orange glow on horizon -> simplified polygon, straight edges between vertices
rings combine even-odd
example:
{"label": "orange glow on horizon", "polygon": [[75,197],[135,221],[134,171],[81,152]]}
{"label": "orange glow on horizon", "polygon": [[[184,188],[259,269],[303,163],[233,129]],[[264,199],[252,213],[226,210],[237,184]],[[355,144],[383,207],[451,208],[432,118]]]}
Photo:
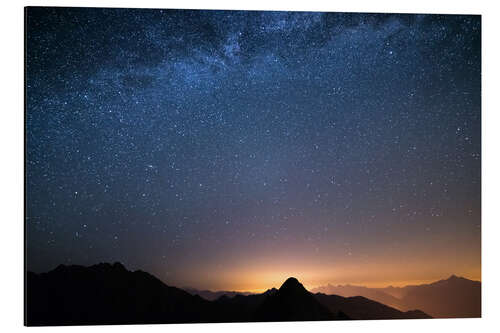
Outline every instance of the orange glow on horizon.
{"label": "orange glow on horizon", "polygon": [[[225,290],[230,291],[260,293],[272,288],[279,288],[288,277],[295,277],[309,290],[319,287],[330,285],[345,285],[362,286],[371,288],[400,287],[411,285],[429,284],[440,280],[447,279],[452,275],[463,277],[470,280],[481,281],[481,271],[480,267],[463,270],[444,269],[440,271],[435,267],[424,267],[419,265],[404,269],[386,264],[370,265],[359,267],[346,266],[341,269],[310,267],[306,269],[285,265],[276,264],[274,269],[266,265],[257,268],[250,266],[242,270],[235,269],[219,274],[220,279],[213,279],[212,286],[196,287],[200,289],[205,289],[215,291]],[[414,274],[414,270],[419,271],[418,267],[425,273]],[[395,278],[388,280],[387,275]]]}
{"label": "orange glow on horizon", "polygon": [[[308,290],[312,290],[312,289],[325,286],[329,284],[334,286],[340,285],[345,286],[343,285],[361,286],[371,288],[383,288],[391,286],[394,287],[403,287],[413,285],[429,284],[437,281],[446,279],[451,276],[445,276],[435,279],[423,279],[413,280],[395,281],[391,281],[376,283],[364,283],[362,282],[353,284],[349,282],[337,283],[329,283],[314,285],[310,285],[299,280],[304,286]],[[278,289],[285,280],[283,279],[280,284],[269,285],[269,287],[252,289],[252,288],[231,289],[231,288],[225,290],[231,291],[240,292],[263,293],[269,289],[275,288]],[[455,275],[471,280],[481,282],[481,278],[477,277],[459,274]],[[211,290],[214,291],[221,291],[222,289]]]}
{"label": "orange glow on horizon", "polygon": [[[323,287],[329,284],[335,286],[339,285],[344,286],[344,285],[359,286],[371,288],[383,288],[392,286],[393,287],[403,287],[413,285],[417,285],[428,284],[433,283],[437,281],[446,279],[451,276],[445,276],[435,279],[423,279],[415,280],[395,281],[391,281],[376,283],[362,283],[364,282],[354,284],[349,282],[337,283],[329,283],[314,285],[310,285],[298,279],[304,286],[307,290],[311,290],[319,287]],[[248,292],[253,293],[262,293],[270,289],[274,288],[279,289],[280,285],[287,279],[285,278],[278,284],[271,284],[267,287],[263,288],[244,288],[238,289],[230,288],[214,289],[210,291],[214,291],[212,292],[223,291]],[[459,274],[455,274],[458,276],[471,280],[481,282],[481,278],[477,277]]]}
{"label": "orange glow on horizon", "polygon": [[432,235],[423,243],[411,237],[404,243],[398,243],[398,247],[394,247],[390,240],[381,241],[373,239],[351,243],[349,253],[345,252],[344,244],[332,242],[319,247],[314,243],[306,240],[261,242],[258,246],[237,242],[230,244],[233,251],[223,251],[212,253],[208,250],[190,254],[196,264],[176,273],[178,277],[172,274],[166,284],[182,287],[191,287],[201,290],[262,292],[272,288],[279,288],[288,277],[296,277],[308,290],[325,285],[350,285],[380,288],[391,286],[398,287],[409,285],[426,284],[449,278],[452,274],[481,282],[481,252],[477,242],[478,236],[463,232],[459,236],[448,234]]}

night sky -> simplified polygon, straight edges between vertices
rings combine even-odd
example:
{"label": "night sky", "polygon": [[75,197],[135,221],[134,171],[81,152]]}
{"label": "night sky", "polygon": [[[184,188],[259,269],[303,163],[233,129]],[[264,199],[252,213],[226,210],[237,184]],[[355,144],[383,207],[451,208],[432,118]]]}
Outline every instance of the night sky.
{"label": "night sky", "polygon": [[455,274],[480,280],[481,276],[481,16],[459,15],[404,15],[335,13],[52,8],[28,8],[26,19],[26,222],[27,268],[36,272],[48,271],[60,264],[90,264],[120,261],[128,268],[148,271],[170,285],[213,289],[260,290],[278,286],[289,276],[296,276],[307,288],[328,283],[346,283],[379,286],[437,280]]}

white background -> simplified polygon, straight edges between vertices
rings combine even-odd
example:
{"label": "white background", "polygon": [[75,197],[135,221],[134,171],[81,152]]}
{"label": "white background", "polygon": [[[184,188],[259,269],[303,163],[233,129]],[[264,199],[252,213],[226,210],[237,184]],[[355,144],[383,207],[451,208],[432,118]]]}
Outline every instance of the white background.
{"label": "white background", "polygon": [[[193,332],[201,330],[205,332],[252,332],[256,330],[268,331],[297,332],[309,331],[326,332],[336,331],[349,332],[402,332],[442,331],[465,332],[500,331],[499,256],[498,195],[500,166],[499,159],[499,107],[498,98],[500,94],[498,81],[499,71],[500,15],[495,1],[448,1],[436,0],[402,1],[368,0],[364,1],[348,0],[341,1],[281,0],[221,1],[217,0],[203,1],[153,1],[149,0],[47,1],[3,1],[1,9],[1,60],[0,155],[1,176],[0,191],[1,214],[0,227],[0,328],[4,332],[23,330],[37,331],[80,332],[96,331],[117,332],[132,332],[138,330],[150,332]],[[157,325],[123,326],[65,327],[57,328],[23,328],[23,173],[24,143],[23,83],[24,33],[23,7],[27,5],[129,7],[158,8],[240,9],[369,12],[433,13],[482,14],[482,74],[483,78],[482,105],[482,252],[483,312],[483,319],[451,319],[331,322],[258,323],[238,324]]]}

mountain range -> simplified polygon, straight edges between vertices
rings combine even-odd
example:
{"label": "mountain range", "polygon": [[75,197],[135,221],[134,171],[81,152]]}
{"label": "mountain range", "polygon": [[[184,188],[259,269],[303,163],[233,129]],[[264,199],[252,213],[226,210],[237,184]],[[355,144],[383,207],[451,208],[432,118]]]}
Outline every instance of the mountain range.
{"label": "mountain range", "polygon": [[126,324],[232,322],[335,320],[364,319],[418,319],[431,317],[420,310],[402,311],[363,297],[347,297],[308,292],[296,278],[288,278],[279,289],[272,288],[263,293],[246,295],[237,294],[232,297],[225,295],[211,301],[178,288],[168,286],[151,274],[141,271],[129,271],[120,263],[103,263],[87,267],[75,265],[67,266],[61,265],[49,272],[38,274],[31,272],[26,273],[25,308],[25,325],[32,326]]}
{"label": "mountain range", "polygon": [[402,311],[407,311],[413,309],[419,309],[436,318],[460,318],[481,317],[481,282],[471,280],[453,275],[446,279],[440,280],[429,284],[413,285],[402,287],[370,288],[361,286],[345,285],[330,285],[314,288],[310,291],[317,293],[333,294],[346,297],[355,296],[362,296],[398,309]]}
{"label": "mountain range", "polygon": [[207,300],[212,301],[216,300],[222,296],[233,297],[237,295],[241,295],[246,296],[251,295],[256,293],[250,292],[228,291],[221,291],[201,290],[190,287],[183,287],[182,289],[186,291],[192,295],[198,295],[203,298]]}

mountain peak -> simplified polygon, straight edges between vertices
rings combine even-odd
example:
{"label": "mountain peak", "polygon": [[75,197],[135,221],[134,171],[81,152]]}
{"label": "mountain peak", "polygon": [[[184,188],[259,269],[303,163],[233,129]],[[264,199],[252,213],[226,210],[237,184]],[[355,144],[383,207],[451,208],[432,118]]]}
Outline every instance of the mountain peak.
{"label": "mountain peak", "polygon": [[300,283],[297,278],[293,277],[289,277],[284,283],[285,284],[289,283],[290,285],[290,283],[295,284],[300,284]]}
{"label": "mountain peak", "polygon": [[278,290],[277,289],[273,287],[274,288],[269,289],[264,292],[265,295],[271,295],[275,294]]}
{"label": "mountain peak", "polygon": [[128,272],[124,265],[119,262],[116,262],[112,264],[108,263],[99,263],[89,267],[91,269],[93,269],[99,271],[107,271],[124,272]]}
{"label": "mountain peak", "polygon": [[283,284],[279,289],[279,291],[306,291],[306,290],[302,284],[294,277],[289,277]]}
{"label": "mountain peak", "polygon": [[462,277],[458,276],[454,274],[452,274],[448,279],[444,280],[441,281],[451,283],[456,283],[460,281],[464,281],[467,280]]}
{"label": "mountain peak", "polygon": [[304,287],[295,277],[289,277],[276,292],[268,294],[264,301],[256,311],[255,318],[260,321],[318,320],[328,320],[337,319],[335,315],[333,314],[310,293]]}

